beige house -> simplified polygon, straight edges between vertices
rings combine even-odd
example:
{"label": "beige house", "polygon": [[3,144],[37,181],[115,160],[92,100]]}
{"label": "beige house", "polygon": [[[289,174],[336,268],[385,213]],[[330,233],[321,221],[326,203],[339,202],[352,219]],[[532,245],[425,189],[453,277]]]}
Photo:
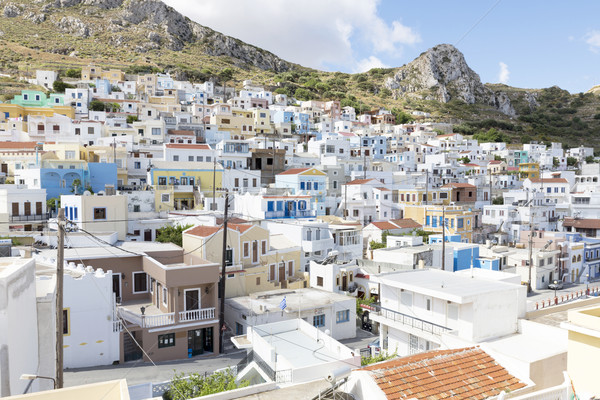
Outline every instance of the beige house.
{"label": "beige house", "polygon": [[118,240],[126,240],[128,221],[128,209],[127,196],[123,195],[61,195],[61,205],[65,210],[65,215],[67,219],[75,224],[80,228],[89,232],[117,232],[118,236]]}
{"label": "beige house", "polygon": [[[269,231],[257,225],[245,224],[228,224],[227,245],[227,262],[226,298],[244,296],[252,293],[280,288],[296,289],[306,287],[309,276],[300,269],[300,247],[296,246],[283,235],[270,235]],[[223,230],[221,226],[199,226],[186,230],[183,234],[183,247],[185,252],[221,264],[222,260]]]}

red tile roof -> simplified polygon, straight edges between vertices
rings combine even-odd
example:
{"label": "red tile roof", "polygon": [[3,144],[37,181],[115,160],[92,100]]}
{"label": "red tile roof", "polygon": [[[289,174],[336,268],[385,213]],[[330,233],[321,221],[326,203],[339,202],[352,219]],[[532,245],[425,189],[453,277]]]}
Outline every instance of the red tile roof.
{"label": "red tile roof", "polygon": [[477,188],[474,185],[466,183],[449,183],[447,184],[442,186],[442,188],[452,187],[453,188]]}
{"label": "red tile roof", "polygon": [[581,219],[565,218],[563,222],[563,227],[571,227],[585,229],[600,229],[600,219]]}
{"label": "red tile roof", "polygon": [[[206,237],[211,236],[221,230],[223,226],[204,226],[200,225],[186,231],[186,234],[188,234],[200,237]],[[253,225],[239,224],[232,223],[228,225],[228,230],[236,230],[242,233],[253,227]]]}
{"label": "red tile roof", "polygon": [[568,183],[568,181],[564,178],[545,178],[541,179],[537,178],[530,178],[530,181],[533,183]]}
{"label": "red tile roof", "polygon": [[372,378],[389,399],[442,399],[446,398],[461,399],[484,399],[498,395],[504,391],[512,392],[527,386],[500,365],[490,356],[478,347],[460,349],[431,351],[407,357],[400,358],[376,364],[363,368],[364,371],[369,371]]}
{"label": "red tile roof", "polygon": [[212,150],[209,145],[205,144],[185,144],[173,143],[169,143],[165,145],[167,148],[182,149],[203,150]]}
{"label": "red tile roof", "polygon": [[371,225],[373,225],[380,229],[381,230],[393,230],[398,229],[398,226],[387,221],[383,221],[379,222],[372,222]]}
{"label": "red tile roof", "polygon": [[0,142],[0,149],[30,149],[34,150],[36,146],[36,142],[13,142],[8,141],[4,142]]}
{"label": "red tile roof", "polygon": [[306,171],[310,169],[311,168],[292,168],[278,174],[276,175],[292,175],[299,174]]}
{"label": "red tile roof", "polygon": [[373,178],[368,178],[370,179],[356,179],[350,182],[346,183],[346,185],[361,185],[375,180],[376,181],[379,183],[383,183]]}

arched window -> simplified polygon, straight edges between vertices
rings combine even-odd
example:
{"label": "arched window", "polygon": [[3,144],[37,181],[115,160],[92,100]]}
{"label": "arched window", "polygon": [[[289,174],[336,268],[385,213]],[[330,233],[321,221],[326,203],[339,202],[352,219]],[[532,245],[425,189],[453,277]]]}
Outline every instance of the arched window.
{"label": "arched window", "polygon": [[577,261],[580,262],[581,260],[581,255],[578,255],[577,257]]}
{"label": "arched window", "polygon": [[574,255],[573,254],[572,261],[574,263],[577,261],[577,257]]}

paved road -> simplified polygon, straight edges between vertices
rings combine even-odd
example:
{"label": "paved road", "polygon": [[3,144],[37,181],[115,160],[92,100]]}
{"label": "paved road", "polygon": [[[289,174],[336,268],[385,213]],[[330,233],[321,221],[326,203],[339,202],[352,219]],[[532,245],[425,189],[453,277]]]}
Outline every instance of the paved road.
{"label": "paved road", "polygon": [[[555,291],[550,289],[543,289],[541,290],[537,290],[528,295],[527,300],[528,305],[527,310],[530,311],[535,310],[535,302],[542,303],[540,302],[553,299],[555,295]],[[596,287],[600,288],[600,282],[592,282],[588,285],[584,284],[572,284],[568,283],[564,284],[563,289],[556,291],[556,296],[561,297],[561,296],[575,292],[579,292],[581,291],[585,292],[587,287],[592,288]]]}
{"label": "paved road", "polygon": [[[120,365],[64,370],[64,385],[67,387],[123,378],[127,379],[128,386],[151,382],[158,383],[170,380],[174,374],[183,372],[185,374],[210,372],[235,365],[244,357],[247,351],[234,349],[218,356],[200,356],[190,359],[181,360],[159,363],[155,366],[150,363],[142,362],[130,362]],[[351,349],[364,348],[377,337],[371,333],[357,329],[357,338],[343,340],[339,341]]]}

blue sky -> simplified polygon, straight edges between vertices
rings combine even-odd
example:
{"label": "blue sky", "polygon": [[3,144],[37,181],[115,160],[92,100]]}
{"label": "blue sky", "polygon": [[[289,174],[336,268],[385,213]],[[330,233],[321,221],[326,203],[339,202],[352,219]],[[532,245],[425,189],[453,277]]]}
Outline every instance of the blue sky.
{"label": "blue sky", "polygon": [[574,93],[585,91],[600,82],[600,2],[588,0],[574,2],[549,0],[493,0],[463,1],[325,0],[166,0],[164,1],[193,20],[219,31],[268,50],[287,60],[311,67],[333,71],[360,72],[375,66],[397,67],[409,62],[427,49],[441,43],[451,43],[463,52],[470,67],[479,74],[483,82],[503,82],[512,86],[527,88],[539,88],[557,85]]}

